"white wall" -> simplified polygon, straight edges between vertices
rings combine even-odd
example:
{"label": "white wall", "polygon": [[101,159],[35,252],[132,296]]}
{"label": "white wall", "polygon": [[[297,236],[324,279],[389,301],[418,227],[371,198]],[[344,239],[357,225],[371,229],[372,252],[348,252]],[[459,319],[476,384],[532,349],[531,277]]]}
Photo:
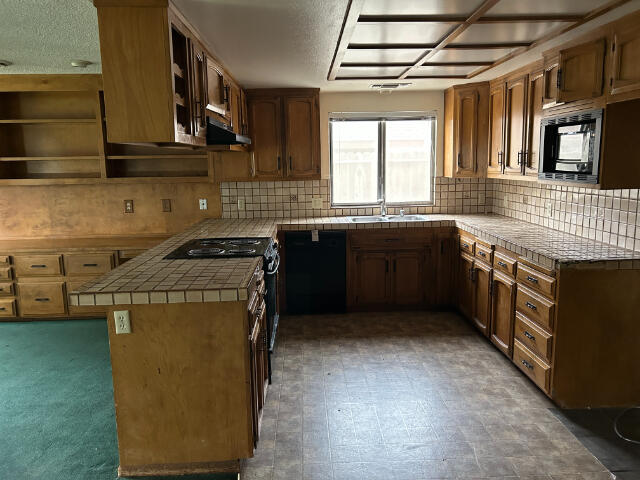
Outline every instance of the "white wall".
{"label": "white wall", "polygon": [[436,175],[442,175],[443,169],[443,125],[444,91],[399,91],[383,94],[373,91],[368,92],[320,92],[320,129],[322,178],[330,178],[330,172],[329,119],[329,112],[383,112],[406,111],[435,111],[437,115],[436,158]]}

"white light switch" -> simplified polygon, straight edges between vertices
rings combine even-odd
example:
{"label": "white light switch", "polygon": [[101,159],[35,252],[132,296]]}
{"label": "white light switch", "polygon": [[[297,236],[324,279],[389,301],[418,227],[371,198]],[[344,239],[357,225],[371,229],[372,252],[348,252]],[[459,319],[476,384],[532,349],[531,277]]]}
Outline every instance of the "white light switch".
{"label": "white light switch", "polygon": [[131,333],[131,327],[129,313],[128,309],[123,311],[114,311],[114,315],[116,334],[127,334]]}
{"label": "white light switch", "polygon": [[199,199],[199,206],[200,210],[207,210],[208,208],[208,204],[207,199]]}
{"label": "white light switch", "polygon": [[322,197],[318,196],[314,196],[313,198],[312,196],[312,208],[315,209],[321,209],[322,207]]}
{"label": "white light switch", "polygon": [[237,203],[238,212],[239,211],[244,211],[245,209],[245,199],[243,198],[238,198]]}

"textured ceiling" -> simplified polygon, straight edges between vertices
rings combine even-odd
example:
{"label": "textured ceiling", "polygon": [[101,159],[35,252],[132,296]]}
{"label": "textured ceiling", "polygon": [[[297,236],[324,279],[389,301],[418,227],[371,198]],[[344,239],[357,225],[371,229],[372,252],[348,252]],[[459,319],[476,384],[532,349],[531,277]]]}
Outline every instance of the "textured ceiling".
{"label": "textured ceiling", "polygon": [[[91,73],[100,72],[100,57],[96,11],[90,0],[0,0],[0,59],[12,62],[12,66],[0,68],[0,73]],[[71,67],[71,61],[76,59],[86,60],[95,63],[84,69]]]}
{"label": "textured ceiling", "polygon": [[[244,87],[319,87],[323,90],[336,91],[368,90],[371,81],[354,80],[330,82],[326,79],[338,39],[348,0],[174,0],[180,9],[202,34],[214,53]],[[0,59],[12,61],[12,66],[0,69],[0,73],[89,73],[100,72],[100,61],[96,11],[90,0],[0,0]],[[623,15],[640,9],[640,0],[633,0],[623,6],[579,28],[483,74],[473,80],[485,80],[514,69],[540,57],[542,51]],[[461,80],[413,79],[412,89],[441,90]],[[85,69],[72,68],[70,62],[75,59],[85,59],[96,63]],[[436,0],[447,5],[465,5],[476,0]],[[393,0],[392,5],[406,5],[427,0]],[[379,0],[380,4],[391,0]]]}

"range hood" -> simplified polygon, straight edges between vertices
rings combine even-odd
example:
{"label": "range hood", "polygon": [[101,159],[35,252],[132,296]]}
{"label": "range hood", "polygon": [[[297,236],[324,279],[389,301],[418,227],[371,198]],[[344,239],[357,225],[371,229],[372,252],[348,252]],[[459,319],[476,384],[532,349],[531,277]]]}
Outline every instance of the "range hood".
{"label": "range hood", "polygon": [[206,141],[207,145],[242,145],[251,144],[251,139],[245,136],[239,135],[232,131],[231,127],[208,117],[207,120],[207,128]]}

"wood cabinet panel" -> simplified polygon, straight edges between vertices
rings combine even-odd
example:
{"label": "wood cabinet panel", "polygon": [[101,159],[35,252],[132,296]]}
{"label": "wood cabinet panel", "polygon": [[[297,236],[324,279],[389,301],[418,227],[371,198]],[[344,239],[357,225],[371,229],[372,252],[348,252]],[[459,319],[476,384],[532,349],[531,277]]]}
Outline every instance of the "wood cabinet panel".
{"label": "wood cabinet panel", "polygon": [[559,58],[557,55],[549,58],[545,58],[544,62],[543,81],[543,108],[549,108],[555,105],[558,100],[558,80]]}
{"label": "wood cabinet panel", "polygon": [[549,276],[539,272],[536,270],[520,263],[517,270],[517,278],[518,282],[523,284],[551,298],[554,298],[556,282],[555,278]]}
{"label": "wood cabinet panel", "polygon": [[476,246],[475,240],[471,237],[460,235],[459,240],[459,244],[460,250],[469,254],[473,256],[475,252],[475,244]]}
{"label": "wood cabinet panel", "polygon": [[514,278],[515,278],[517,261],[509,256],[497,251],[494,254],[493,265],[494,269]]}
{"label": "wood cabinet panel", "polygon": [[493,249],[490,247],[482,244],[476,241],[475,250],[475,257],[482,261],[487,263],[488,265],[492,265],[493,253]]}
{"label": "wood cabinet panel", "polygon": [[281,101],[280,97],[261,97],[259,98],[249,98],[248,102],[250,134],[252,141],[251,147],[253,152],[256,171],[256,175],[262,179],[277,179],[283,177],[282,162],[283,149],[282,140],[282,122]]}
{"label": "wood cabinet panel", "polygon": [[461,253],[458,260],[457,289],[457,298],[458,308],[462,315],[469,319],[472,319],[473,313],[474,295],[475,291],[472,278],[473,278],[474,259],[467,254]]}
{"label": "wood cabinet panel", "polygon": [[488,336],[489,332],[491,317],[491,284],[492,270],[490,266],[480,261],[475,261],[473,269],[473,286],[474,290],[473,299],[472,318],[473,322],[483,335]]}
{"label": "wood cabinet panel", "polygon": [[18,283],[19,304],[21,315],[29,316],[40,315],[61,315],[65,314],[65,290],[63,282],[54,282],[50,283]]}
{"label": "wood cabinet panel", "polygon": [[530,74],[528,78],[527,99],[527,116],[526,139],[524,158],[524,174],[530,176],[537,177],[538,173],[540,140],[541,140],[541,123],[543,111],[544,83],[544,70],[538,70]]}
{"label": "wood cabinet panel", "polygon": [[13,282],[0,282],[0,296],[10,296],[14,294]]}
{"label": "wood cabinet panel", "polygon": [[15,317],[16,315],[15,300],[12,298],[0,298],[0,317]]}
{"label": "wood cabinet panel", "polygon": [[527,90],[527,77],[523,76],[507,83],[506,92],[505,117],[505,147],[504,170],[504,174],[518,174],[522,173],[522,161],[524,154],[525,144]]}
{"label": "wood cabinet panel", "polygon": [[0,279],[12,279],[12,269],[9,265],[5,267],[0,267]]}
{"label": "wood cabinet panel", "polygon": [[534,321],[551,332],[553,329],[555,305],[550,301],[519,284],[516,299],[516,310],[529,319]]}
{"label": "wood cabinet panel", "polygon": [[616,95],[631,92],[636,90],[640,90],[640,25],[637,23],[625,27],[615,28],[613,34],[613,52],[611,76],[610,95]]}
{"label": "wood cabinet panel", "polygon": [[65,254],[64,257],[66,275],[96,275],[108,272],[114,267],[114,257],[112,253],[93,253],[89,254]]}
{"label": "wood cabinet panel", "polygon": [[215,182],[231,182],[252,180],[255,176],[255,171],[254,154],[247,152],[235,152],[230,154],[225,152],[208,153],[213,162],[214,178]]}
{"label": "wood cabinet panel", "polygon": [[514,343],[514,347],[513,360],[517,367],[519,368],[537,384],[540,388],[546,392],[549,392],[551,372],[551,368],[539,359],[531,352],[524,347],[517,339]]}
{"label": "wood cabinet panel", "polygon": [[13,259],[15,272],[17,277],[28,276],[58,275],[62,274],[62,270],[61,255],[16,255]]}
{"label": "wood cabinet panel", "polygon": [[492,303],[491,340],[506,356],[512,357],[513,333],[515,313],[515,307],[514,303],[516,294],[516,284],[514,280],[498,272],[494,272],[492,283]]}
{"label": "wood cabinet panel", "polygon": [[313,176],[320,173],[319,168],[319,125],[317,121],[318,115],[315,97],[285,97],[284,101],[285,117],[285,140],[287,160],[287,175],[297,177]]}
{"label": "wood cabinet panel", "polygon": [[605,40],[603,38],[560,51],[557,100],[561,102],[569,102],[577,100],[599,97],[603,92],[604,61],[605,49]]}
{"label": "wood cabinet panel", "polygon": [[425,292],[423,268],[424,266],[424,255],[422,251],[406,251],[392,256],[392,286],[394,303],[398,305],[407,306],[412,305],[419,306],[423,304]]}
{"label": "wood cabinet panel", "polygon": [[361,251],[355,254],[355,273],[352,286],[353,290],[352,294],[355,306],[385,306],[391,299],[389,271],[389,254],[382,252]]}
{"label": "wood cabinet panel", "polygon": [[504,122],[505,90],[505,85],[502,83],[491,89],[489,100],[489,150],[487,174],[498,174],[502,173],[504,158]]}
{"label": "wood cabinet panel", "polygon": [[457,91],[455,100],[456,132],[454,137],[456,157],[456,176],[474,176],[477,172],[478,115],[479,92],[474,88]]}
{"label": "wood cabinet panel", "polygon": [[551,362],[552,346],[552,335],[540,328],[534,323],[518,312],[516,312],[516,320],[514,337],[521,343],[534,353],[547,362]]}

